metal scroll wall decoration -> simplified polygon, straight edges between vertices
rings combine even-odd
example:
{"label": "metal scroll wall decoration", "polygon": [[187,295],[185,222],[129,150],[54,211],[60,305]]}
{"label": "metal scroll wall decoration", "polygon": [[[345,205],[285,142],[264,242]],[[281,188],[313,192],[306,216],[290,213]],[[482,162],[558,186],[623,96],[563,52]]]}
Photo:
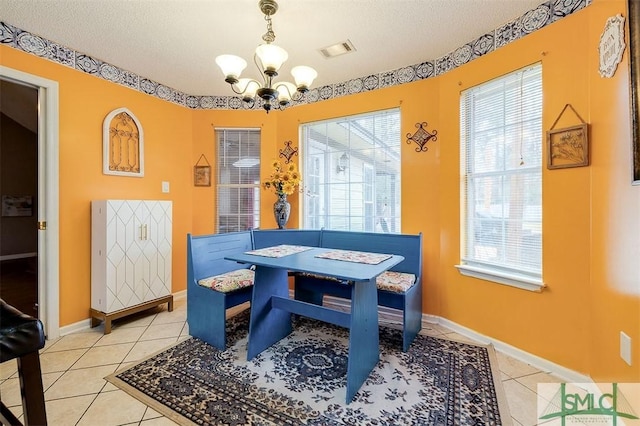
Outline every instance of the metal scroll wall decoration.
{"label": "metal scroll wall decoration", "polygon": [[419,146],[415,148],[415,152],[428,151],[426,144],[429,140],[436,141],[437,139],[437,130],[434,130],[432,133],[426,130],[427,122],[423,122],[421,123],[416,123],[415,126],[418,130],[412,135],[411,133],[407,133],[407,139],[406,143],[409,144],[413,141]]}
{"label": "metal scroll wall decoration", "polygon": [[298,155],[298,148],[292,148],[291,145],[292,141],[285,141],[284,144],[285,144],[285,148],[279,150],[279,155],[281,158],[285,158],[285,163],[289,164],[293,155]]}
{"label": "metal scroll wall decoration", "polygon": [[107,115],[103,123],[103,174],[140,177],[144,177],[144,142],[142,126],[132,112],[125,108],[120,108],[113,111]]}

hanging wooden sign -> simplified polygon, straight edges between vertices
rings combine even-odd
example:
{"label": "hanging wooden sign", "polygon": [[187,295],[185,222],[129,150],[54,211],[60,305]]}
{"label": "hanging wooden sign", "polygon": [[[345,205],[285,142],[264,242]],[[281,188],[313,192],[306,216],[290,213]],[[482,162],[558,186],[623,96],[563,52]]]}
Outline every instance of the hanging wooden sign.
{"label": "hanging wooden sign", "polygon": [[[204,154],[202,154],[194,167],[194,186],[211,186],[211,167]],[[200,161],[204,160],[205,165],[200,165]]]}
{"label": "hanging wooden sign", "polygon": [[[547,134],[547,168],[552,169],[589,166],[589,148],[588,125],[580,116],[570,104],[566,104],[565,106]],[[577,125],[559,129],[554,129],[556,125],[568,107],[569,107],[582,123]]]}

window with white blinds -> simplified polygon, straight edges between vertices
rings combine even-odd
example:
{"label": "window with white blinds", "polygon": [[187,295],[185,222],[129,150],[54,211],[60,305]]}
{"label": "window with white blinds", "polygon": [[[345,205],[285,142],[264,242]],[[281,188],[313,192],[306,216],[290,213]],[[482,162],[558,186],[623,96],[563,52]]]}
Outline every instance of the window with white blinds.
{"label": "window with white blinds", "polygon": [[305,124],[301,128],[301,134],[303,150],[303,183],[304,187],[303,228],[397,233],[401,232],[400,213],[401,160],[400,155],[401,134],[399,108]]}
{"label": "window with white blinds", "polygon": [[461,273],[531,290],[538,290],[542,285],[542,165],[543,138],[542,123],[542,66],[536,64],[467,90],[461,93],[461,201],[462,207],[461,230],[461,263],[458,267]]}
{"label": "window with white blinds", "polygon": [[241,231],[259,227],[260,209],[260,129],[230,129],[216,128],[217,164],[217,233],[223,233]]}

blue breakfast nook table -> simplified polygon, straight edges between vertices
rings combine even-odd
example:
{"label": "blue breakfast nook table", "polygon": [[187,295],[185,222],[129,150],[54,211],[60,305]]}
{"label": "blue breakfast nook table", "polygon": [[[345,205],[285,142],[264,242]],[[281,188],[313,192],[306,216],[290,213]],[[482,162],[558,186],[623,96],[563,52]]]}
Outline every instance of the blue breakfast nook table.
{"label": "blue breakfast nook table", "polygon": [[[256,266],[251,308],[247,360],[251,359],[292,332],[291,313],[301,315],[344,327],[349,329],[349,350],[347,376],[346,403],[351,401],[379,360],[378,307],[376,283],[376,277],[403,260],[402,256],[339,251],[334,249],[284,245],[227,256],[226,259]],[[289,297],[288,272],[320,274],[349,282],[351,289],[351,312],[345,312],[292,299]]]}

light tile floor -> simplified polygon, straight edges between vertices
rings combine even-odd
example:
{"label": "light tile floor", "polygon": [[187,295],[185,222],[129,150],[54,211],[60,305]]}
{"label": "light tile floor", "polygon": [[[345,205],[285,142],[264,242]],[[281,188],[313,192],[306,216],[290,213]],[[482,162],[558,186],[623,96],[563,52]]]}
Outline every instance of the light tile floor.
{"label": "light tile floor", "polygon": [[[166,305],[126,318],[115,321],[110,335],[103,335],[103,326],[67,335],[55,340],[47,342],[40,354],[48,422],[52,426],[83,425],[92,426],[137,425],[146,426],[174,425],[173,422],[104,380],[105,376],[128,366],[188,337],[188,327],[186,323],[186,299],[177,299],[172,312],[168,312]],[[497,357],[502,381],[507,398],[514,426],[537,426],[536,416],[537,384],[543,382],[561,382],[557,378],[520,361],[498,352]],[[22,413],[16,364],[14,360],[0,364],[0,395],[3,402],[22,420]],[[466,341],[471,340],[440,325],[431,324],[423,330],[425,334]]]}

